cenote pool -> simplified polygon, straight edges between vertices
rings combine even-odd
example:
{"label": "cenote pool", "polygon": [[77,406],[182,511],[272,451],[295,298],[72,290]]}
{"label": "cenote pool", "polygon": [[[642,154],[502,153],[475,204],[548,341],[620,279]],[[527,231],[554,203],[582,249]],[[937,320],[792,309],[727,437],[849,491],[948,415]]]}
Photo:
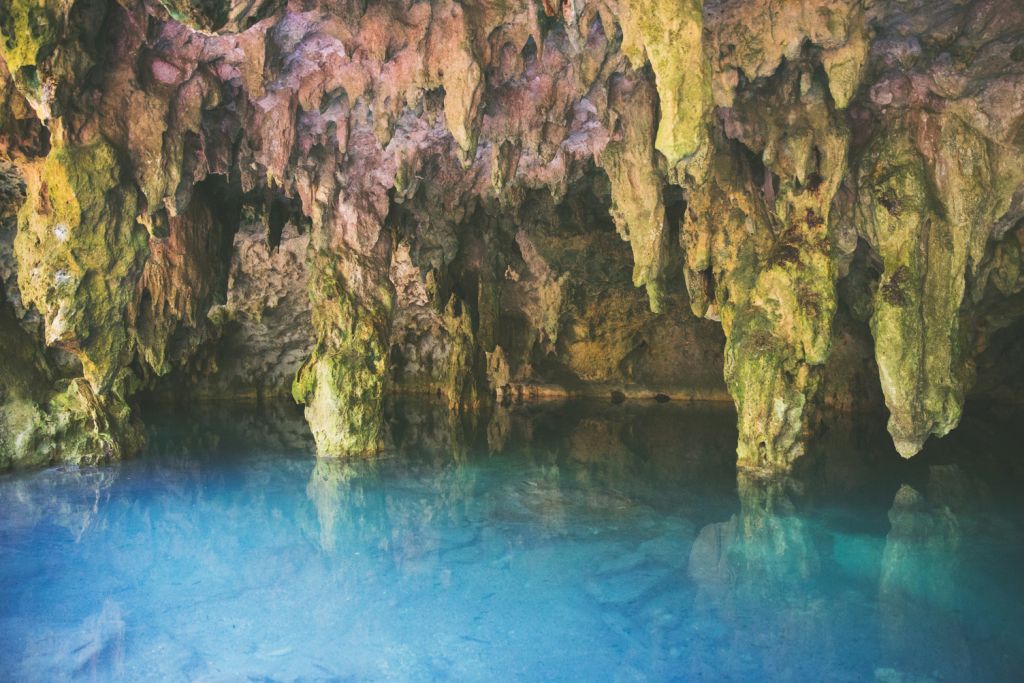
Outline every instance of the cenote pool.
{"label": "cenote pool", "polygon": [[162,409],[163,421],[150,417],[149,447],[142,457],[113,466],[75,471],[59,469],[0,477],[0,680],[472,680],[1017,681],[1024,666],[1024,511],[1019,428],[974,417],[909,463],[899,460],[885,436],[855,424],[826,433],[794,477],[764,483],[736,476],[734,414],[700,407],[581,404],[516,408],[454,422],[429,404],[406,402],[390,407],[390,452],[377,460],[317,461],[300,413],[285,407],[204,406],[189,411]]}

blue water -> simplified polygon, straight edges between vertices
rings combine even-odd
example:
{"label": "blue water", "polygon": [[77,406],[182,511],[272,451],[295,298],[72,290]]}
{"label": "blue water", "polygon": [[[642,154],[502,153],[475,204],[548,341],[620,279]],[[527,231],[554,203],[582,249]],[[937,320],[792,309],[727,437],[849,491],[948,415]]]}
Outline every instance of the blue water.
{"label": "blue water", "polygon": [[795,476],[766,483],[736,476],[733,414],[679,406],[581,405],[522,408],[455,422],[429,405],[409,403],[391,408],[389,455],[375,460],[317,461],[300,415],[292,410],[212,406],[189,412],[151,408],[149,447],[138,459],[98,469],[48,471],[0,476],[0,680],[452,680],[1011,681],[1024,671],[1024,510],[1019,438],[1007,424],[967,420],[961,430],[907,464],[896,456],[882,434],[857,424],[829,431]]}

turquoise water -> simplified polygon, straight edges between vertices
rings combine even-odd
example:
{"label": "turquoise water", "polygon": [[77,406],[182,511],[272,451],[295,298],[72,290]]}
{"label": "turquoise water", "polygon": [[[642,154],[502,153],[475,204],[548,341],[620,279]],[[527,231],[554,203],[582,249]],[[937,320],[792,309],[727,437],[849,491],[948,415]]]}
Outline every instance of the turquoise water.
{"label": "turquoise water", "polygon": [[511,410],[455,423],[428,405],[409,403],[391,408],[389,455],[372,461],[316,461],[300,414],[290,410],[213,406],[151,418],[150,445],[142,457],[110,467],[75,471],[59,469],[0,477],[0,680],[477,680],[1018,681],[1024,664],[1024,510],[1018,429],[975,419],[907,464],[899,460],[881,433],[859,424],[831,430],[795,476],[767,483],[736,477],[733,414],[665,404],[648,407],[585,404]]}

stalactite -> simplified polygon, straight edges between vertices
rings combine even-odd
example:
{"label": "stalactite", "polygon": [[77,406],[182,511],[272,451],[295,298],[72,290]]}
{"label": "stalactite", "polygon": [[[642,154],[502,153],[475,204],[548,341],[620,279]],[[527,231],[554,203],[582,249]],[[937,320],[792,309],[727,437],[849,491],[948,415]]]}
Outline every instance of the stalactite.
{"label": "stalactite", "polygon": [[[43,421],[99,425],[77,442],[114,456],[132,451],[135,390],[254,394],[269,390],[253,367],[270,367],[274,388],[311,348],[293,384],[323,454],[376,451],[383,397],[392,390],[440,391],[458,411],[494,394],[721,397],[727,389],[738,410],[740,464],[772,471],[791,468],[829,407],[854,408],[861,397],[840,400],[843,380],[877,370],[895,444],[906,456],[956,426],[982,351],[1021,317],[1019,238],[1024,209],[1024,173],[1021,169],[1024,8],[1009,0],[918,4],[832,0],[534,2],[306,3],[300,13],[278,1],[15,0],[0,9],[0,155],[27,183],[20,219],[0,226],[0,280],[26,342],[48,357],[44,388],[29,401]],[[284,298],[230,279],[286,266],[310,295],[295,316],[261,314]],[[283,320],[299,321],[274,363],[216,362],[252,343],[262,350]],[[263,220],[269,224],[259,262],[238,263],[240,249],[254,247]],[[873,343],[876,364],[843,368]],[[289,259],[274,257],[286,229],[290,231]],[[839,317],[847,353],[832,355]]]}
{"label": "stalactite", "polygon": [[319,454],[329,456],[376,453],[382,446],[381,423],[387,374],[388,340],[393,295],[387,277],[379,272],[379,267],[356,254],[348,253],[340,254],[320,249],[310,256],[310,293],[316,343],[312,355],[296,376],[292,393],[297,401],[306,405],[306,417],[315,438]]}

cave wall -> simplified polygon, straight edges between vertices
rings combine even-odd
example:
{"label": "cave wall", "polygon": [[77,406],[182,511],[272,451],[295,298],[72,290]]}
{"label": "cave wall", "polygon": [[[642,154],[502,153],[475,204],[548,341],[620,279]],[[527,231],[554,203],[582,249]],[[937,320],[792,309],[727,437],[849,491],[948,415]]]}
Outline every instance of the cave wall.
{"label": "cave wall", "polygon": [[751,469],[787,470],[831,412],[886,408],[892,441],[906,457],[955,427],[980,366],[979,394],[1013,402],[1020,361],[999,356],[1019,346],[1024,280],[1024,6],[1015,1],[799,0],[371,1],[12,0],[0,8],[0,329],[8,362],[0,370],[0,465],[120,458],[140,448],[139,396],[231,398],[290,394],[301,404],[321,455],[371,453],[382,447],[381,409],[389,392],[438,392],[456,414],[488,402],[572,394],[734,400],[738,417],[738,462]]}

